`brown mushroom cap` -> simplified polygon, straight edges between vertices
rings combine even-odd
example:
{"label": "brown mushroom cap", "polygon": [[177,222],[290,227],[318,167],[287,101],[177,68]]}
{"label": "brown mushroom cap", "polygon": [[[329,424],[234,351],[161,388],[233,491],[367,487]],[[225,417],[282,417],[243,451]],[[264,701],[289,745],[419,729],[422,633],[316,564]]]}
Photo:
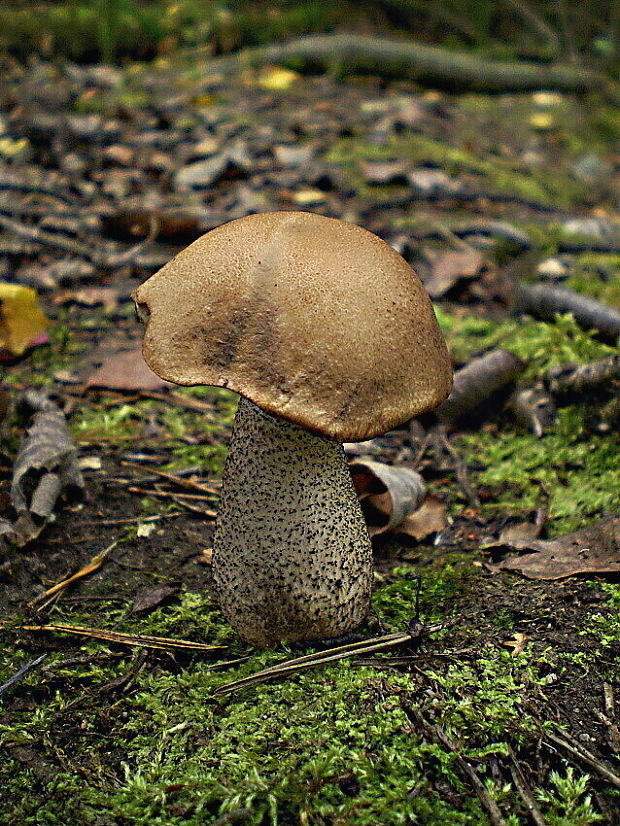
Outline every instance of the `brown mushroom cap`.
{"label": "brown mushroom cap", "polygon": [[436,406],[449,394],[452,378],[450,359],[429,299],[413,270],[387,243],[356,225],[310,213],[275,212],[253,215],[227,223],[196,240],[133,293],[140,316],[148,323],[142,352],[147,363],[160,377],[181,385],[210,385],[231,388],[263,409],[337,441],[361,441],[382,433]]}

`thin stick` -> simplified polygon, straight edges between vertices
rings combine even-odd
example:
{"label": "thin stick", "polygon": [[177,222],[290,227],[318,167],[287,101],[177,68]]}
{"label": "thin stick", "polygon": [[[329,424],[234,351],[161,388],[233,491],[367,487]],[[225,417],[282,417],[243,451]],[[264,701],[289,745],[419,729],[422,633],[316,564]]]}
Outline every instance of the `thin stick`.
{"label": "thin stick", "polygon": [[121,465],[139,470],[146,475],[155,475],[167,480],[176,485],[187,489],[203,493],[219,495],[219,489],[215,487],[207,485],[166,472],[152,468],[146,468],[139,464],[128,461],[121,461]]}
{"label": "thin stick", "polygon": [[47,246],[58,248],[84,258],[96,265],[108,269],[119,269],[127,264],[132,263],[136,257],[155,237],[159,229],[159,222],[151,215],[150,220],[149,234],[137,244],[122,253],[108,253],[84,243],[66,238],[59,234],[47,232],[36,227],[25,225],[8,217],[0,212],[0,225],[19,237]]}
{"label": "thin stick", "polygon": [[36,597],[27,604],[30,609],[44,600],[52,597],[73,583],[99,569],[109,554],[118,545],[118,540],[116,540],[89,561],[86,565],[73,575],[55,585]]}
{"label": "thin stick", "polygon": [[460,456],[458,452],[452,445],[443,426],[437,427],[437,432],[441,446],[446,450],[452,460],[457,481],[462,491],[466,497],[470,506],[474,508],[479,508],[481,503],[470,482],[466,464]]}
{"label": "thin stick", "polygon": [[48,655],[46,652],[35,659],[24,665],[14,674],[4,684],[0,685],[0,696],[20,681],[32,670],[42,662]]}
{"label": "thin stick", "polygon": [[[209,645],[190,641],[145,635],[138,635],[97,628],[59,624],[49,624],[47,625],[26,625],[12,626],[10,630],[16,630],[32,632],[56,632],[88,637],[114,643],[132,646],[139,646],[164,650],[212,651],[227,648],[222,645]],[[8,621],[0,621],[0,627],[9,625]]]}
{"label": "thin stick", "polygon": [[434,730],[438,739],[448,750],[454,754],[457,763],[459,767],[469,780],[475,792],[486,811],[493,826],[507,826],[507,823],[495,801],[490,796],[475,770],[471,765],[461,754],[440,726],[434,726]]}
{"label": "thin stick", "polygon": [[[221,686],[213,692],[214,697],[231,693],[239,689],[263,682],[274,677],[283,676],[357,655],[362,654],[374,653],[416,639],[409,631],[394,633],[361,641],[292,659],[268,667],[246,678]],[[436,625],[423,628],[424,632],[428,633],[438,630],[443,626]]]}
{"label": "thin stick", "polygon": [[602,776],[618,788],[620,788],[620,777],[613,772],[596,758],[593,754],[573,741],[571,742],[551,732],[547,731],[544,736],[553,743],[563,748],[568,752],[596,770]]}
{"label": "thin stick", "polygon": [[528,786],[525,778],[518,764],[512,748],[508,744],[508,750],[511,763],[510,770],[513,782],[523,801],[527,809],[530,816],[537,826],[547,826],[546,822],[543,817]]}

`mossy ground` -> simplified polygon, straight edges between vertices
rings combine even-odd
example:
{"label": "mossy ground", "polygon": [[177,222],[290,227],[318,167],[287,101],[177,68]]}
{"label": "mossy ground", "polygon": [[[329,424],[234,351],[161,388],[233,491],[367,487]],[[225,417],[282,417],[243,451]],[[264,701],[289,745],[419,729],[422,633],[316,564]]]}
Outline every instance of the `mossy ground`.
{"label": "mossy ground", "polygon": [[[480,541],[511,519],[525,519],[541,503],[549,507],[549,535],[571,530],[607,512],[618,512],[618,434],[597,430],[597,398],[562,405],[556,427],[538,440],[499,407],[460,429],[453,438],[484,498],[482,509],[472,513],[450,473],[434,472],[430,484],[448,503],[451,522],[443,545],[377,542],[374,612],[362,632],[372,634],[405,628],[414,615],[419,577],[421,620],[443,628],[397,651],[326,666],[216,699],[213,690],[294,653],[285,649],[261,654],[242,644],[231,632],[209,595],[209,568],[203,551],[211,545],[213,523],[167,500],[128,490],[127,480],[140,484],[123,463],[128,451],[150,452],[158,469],[199,467],[208,480],[220,476],[234,402],[221,391],[180,390],[212,406],[202,414],[163,401],[104,393],[73,397],[70,427],[83,456],[99,455],[103,467],[86,471],[87,500],[64,508],[38,541],[2,560],[0,616],[13,624],[1,634],[0,683],[43,652],[48,658],[0,699],[0,823],[102,826],[165,826],[233,823],[315,826],[389,826],[403,824],[488,826],[490,818],[458,765],[465,757],[511,826],[530,822],[510,769],[515,756],[549,826],[585,826],[600,821],[617,823],[618,792],[587,766],[545,741],[545,732],[564,729],[618,772],[617,747],[605,702],[606,685],[618,691],[620,585],[607,580],[540,583],[486,572]],[[586,208],[593,192],[568,174],[569,160],[584,148],[570,143],[571,104],[558,106],[555,131],[539,141],[561,154],[555,177],[516,165],[520,131],[510,157],[496,158],[451,124],[451,135],[392,136],[385,152],[358,135],[334,144],[326,157],[339,164],[369,213],[380,212],[383,194],[359,179],[359,160],[397,155],[461,175],[474,173],[486,187],[550,205]],[[528,363],[523,380],[534,380],[554,363],[600,359],[612,350],[564,316],[550,323],[512,317],[502,321],[471,308],[445,306],[438,314],[457,364],[496,345],[512,349]],[[54,374],[88,358],[90,342],[101,328],[136,332],[123,308],[108,318],[76,310],[57,317],[51,348],[12,370],[10,384],[54,386]],[[90,626],[226,646],[210,655],[145,651],[65,635],[22,631],[17,626],[30,621]],[[570,284],[618,306],[617,256],[575,256]],[[38,592],[73,572],[114,541],[118,544],[102,567],[39,615],[25,607]],[[466,98],[466,124],[487,121],[513,141],[495,98]],[[150,611],[132,611],[135,594],[171,582],[180,589]],[[536,242],[551,253],[556,235],[538,223]],[[415,218],[401,210],[391,228],[403,229]]]}
{"label": "mossy ground", "polygon": [[[215,412],[208,418],[151,400],[84,407],[72,416],[72,432],[91,446],[101,440],[112,452],[101,473],[91,473],[89,503],[65,513],[38,545],[33,560],[14,560],[10,571],[28,598],[40,577],[53,582],[115,538],[120,543],[111,563],[74,591],[75,603],[59,601],[47,620],[226,645],[226,650],[211,657],[125,652],[95,641],[83,644],[59,635],[5,634],[0,682],[43,650],[48,659],[3,700],[0,722],[3,749],[0,766],[8,824],[205,824],[225,813],[252,824],[486,824],[489,817],[458,771],[455,754],[432,735],[439,725],[472,764],[513,825],[528,821],[509,777],[509,748],[529,762],[545,727],[563,726],[586,739],[603,706],[603,682],[617,683],[619,586],[608,583],[535,583],[485,575],[474,552],[385,545],[379,552],[374,611],[366,632],[403,629],[414,613],[417,578],[421,574],[421,619],[447,625],[418,646],[362,662],[346,662],[247,689],[220,701],[211,696],[220,684],[248,675],[292,652],[255,653],[236,640],[208,595],[208,570],[199,553],[210,544],[211,524],[184,516],[162,523],[149,537],[138,537],[135,527],[106,528],[106,538],[94,539],[82,524],[98,514],[151,516],[167,509],[147,496],[135,502],[122,489],[103,498],[107,478],[120,470],[115,457],[126,436],[144,444],[143,425],[156,417],[164,429],[168,466],[201,463],[218,476],[225,447],[185,445],[182,438],[209,429],[223,439],[232,415],[231,395],[208,391]],[[589,408],[573,404],[561,410],[558,426],[540,441],[499,414],[480,430],[462,433],[458,442],[478,483],[492,491],[473,531],[501,516],[526,518],[545,490],[553,519],[551,533],[571,529],[602,512],[618,510],[617,437],[588,432]],[[515,349],[529,364],[532,375],[565,359],[591,360],[610,351],[565,317],[555,322],[470,320],[442,313],[440,319],[449,340],[464,358],[498,344]],[[615,793],[549,750],[529,774],[549,823],[565,826],[598,822],[589,795],[604,793],[612,807]],[[147,614],[132,614],[130,602],[138,589],[172,581],[183,582],[182,594]],[[509,646],[520,632],[527,636],[525,648],[517,654]],[[462,521],[463,503],[452,493],[451,513]],[[217,662],[242,658],[240,664],[218,667]],[[429,728],[420,728],[419,713]]]}

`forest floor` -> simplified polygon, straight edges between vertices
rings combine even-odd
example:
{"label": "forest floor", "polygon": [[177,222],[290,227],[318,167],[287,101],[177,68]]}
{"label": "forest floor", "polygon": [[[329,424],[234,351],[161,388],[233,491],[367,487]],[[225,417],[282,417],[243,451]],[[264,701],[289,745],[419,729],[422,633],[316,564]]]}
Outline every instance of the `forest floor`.
{"label": "forest floor", "polygon": [[[276,68],[222,77],[189,58],[184,66],[81,67],[70,64],[6,67],[10,80],[0,99],[0,278],[34,287],[51,322],[50,343],[3,367],[5,390],[15,401],[27,386],[43,388],[65,411],[85,479],[84,498],[60,504],[39,537],[20,548],[6,545],[0,553],[0,683],[12,682],[0,697],[1,823],[106,826],[199,824],[480,825],[619,823],[620,586],[612,564],[567,578],[532,578],[499,568],[510,552],[500,534],[509,525],[537,525],[550,538],[577,530],[619,510],[617,419],[605,420],[614,385],[559,399],[556,418],[539,438],[510,411],[507,386],[450,427],[451,444],[468,469],[474,502],[439,449],[420,455],[420,432],[407,427],[357,447],[354,455],[420,469],[435,500],[445,506],[445,525],[419,541],[402,534],[384,534],[374,540],[376,568],[373,614],[359,633],[367,638],[407,629],[419,606],[423,629],[394,649],[332,663],[214,697],[215,689],[301,652],[286,649],[258,653],[234,636],[211,598],[209,557],[220,478],[235,405],[234,394],[208,388],[172,389],[120,368],[117,355],[138,348],[142,335],[129,293],[185,244],[220,223],[258,210],[305,209],[359,223],[392,243],[415,266],[431,293],[457,368],[494,347],[509,349],[525,362],[518,382],[531,386],[558,364],[591,362],[614,354],[613,342],[581,328],[570,315],[541,319],[511,311],[515,282],[552,280],[620,309],[620,231],[614,217],[620,175],[617,113],[597,99],[547,93],[455,96],[367,78],[304,77]],[[1,493],[9,517],[9,484],[24,423],[15,412],[5,414]],[[169,638],[160,649],[111,638],[109,632]],[[79,571],[104,551],[93,570],[47,599],[45,590]],[[223,647],[211,650],[174,649],[173,640]],[[49,628],[60,625],[90,629],[88,637]],[[19,681],[18,670],[45,654]]]}

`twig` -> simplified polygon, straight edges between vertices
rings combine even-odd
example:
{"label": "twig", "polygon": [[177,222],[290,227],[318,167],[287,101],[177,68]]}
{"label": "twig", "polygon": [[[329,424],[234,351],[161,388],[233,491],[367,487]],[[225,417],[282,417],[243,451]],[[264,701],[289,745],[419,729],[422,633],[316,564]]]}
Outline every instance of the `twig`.
{"label": "twig", "polygon": [[557,56],[560,50],[560,44],[558,35],[524,0],[503,0],[504,3],[509,6],[526,22],[545,39],[547,40],[553,51],[554,56]]}
{"label": "twig", "polygon": [[191,510],[212,518],[216,518],[217,514],[214,510],[199,508],[186,500],[193,499],[210,501],[209,497],[197,494],[176,494],[169,492],[132,486],[127,488],[129,492],[141,494],[147,496],[169,499]]}
{"label": "twig", "polygon": [[584,365],[568,364],[563,364],[549,369],[545,378],[545,382],[550,391],[554,393],[581,393],[586,390],[610,383],[613,379],[620,378],[620,355],[613,354],[607,357]]}
{"label": "twig", "polygon": [[433,727],[438,740],[454,755],[457,763],[462,772],[469,780],[475,792],[486,811],[493,826],[507,826],[507,823],[495,801],[491,797],[471,764],[465,759],[440,726],[437,725]]}
{"label": "twig", "polygon": [[169,481],[173,484],[186,489],[203,493],[215,495],[219,495],[220,492],[218,488],[207,485],[166,472],[152,468],[145,468],[141,465],[128,461],[122,460],[121,465],[139,470],[146,475],[153,475],[158,476]]}
{"label": "twig", "polygon": [[[416,638],[410,631],[394,633],[324,650],[319,652],[288,660],[266,668],[248,677],[221,686],[213,692],[213,696],[221,696],[249,686],[264,682],[275,677],[279,677],[303,671],[309,668],[322,665],[361,654],[373,653],[414,640]],[[422,627],[422,633],[431,633],[440,629],[441,625]]]}
{"label": "twig", "polygon": [[66,588],[73,583],[95,571],[101,566],[110,553],[118,545],[118,540],[114,540],[108,547],[91,559],[87,565],[83,567],[73,575],[55,585],[36,597],[27,604],[30,609],[44,600],[52,597]]}
{"label": "twig", "polygon": [[41,663],[49,654],[43,654],[35,659],[24,665],[12,676],[4,684],[0,685],[0,696],[23,679],[27,674]]}
{"label": "twig", "polygon": [[0,620],[0,628],[7,627],[11,630],[17,630],[31,632],[41,632],[64,633],[88,637],[118,644],[151,648],[165,650],[210,651],[223,649],[227,646],[219,645],[210,645],[194,642],[154,636],[138,635],[109,630],[88,627],[59,624],[37,625],[25,625],[11,626],[9,622]]}
{"label": "twig", "polygon": [[108,253],[81,242],[69,239],[59,234],[47,232],[38,228],[25,225],[8,217],[0,212],[0,225],[20,237],[43,245],[61,249],[86,259],[95,265],[111,270],[118,269],[134,261],[136,257],[156,236],[160,225],[155,218],[151,216],[149,234],[137,244],[122,253]]}
{"label": "twig", "polygon": [[513,782],[523,801],[531,818],[537,826],[547,826],[546,822],[543,817],[528,786],[525,778],[519,766],[512,748],[508,744],[508,751],[511,763],[510,770]]}
{"label": "twig", "polygon": [[450,442],[449,438],[444,427],[440,425],[434,431],[441,447],[448,453],[452,460],[455,474],[458,483],[471,508],[480,508],[480,500],[469,480],[469,476],[466,464],[457,451]]}
{"label": "twig", "polygon": [[572,313],[577,323],[585,329],[596,329],[603,337],[615,340],[620,334],[620,311],[606,305],[592,298],[582,295],[571,289],[555,285],[527,283],[523,282],[517,286],[515,308],[516,312],[524,312],[543,319],[553,319],[557,313]]}
{"label": "twig", "polygon": [[[603,777],[619,789],[620,787],[620,777],[612,771],[600,761],[590,752],[578,744],[570,737],[570,741],[559,736],[547,730],[544,735],[550,742],[561,747],[566,751],[579,759],[597,771]],[[569,737],[565,733],[565,737]]]}
{"label": "twig", "polygon": [[449,396],[435,411],[435,415],[446,424],[450,424],[477,408],[493,394],[515,379],[525,368],[524,362],[512,352],[498,348],[472,360],[463,367],[456,371],[452,390]]}
{"label": "twig", "polygon": [[75,527],[106,526],[111,526],[128,524],[132,524],[138,522],[145,523],[149,523],[165,519],[174,518],[182,515],[182,511],[176,511],[165,514],[160,514],[144,517],[139,517],[112,519],[92,520],[87,520],[76,524]]}

